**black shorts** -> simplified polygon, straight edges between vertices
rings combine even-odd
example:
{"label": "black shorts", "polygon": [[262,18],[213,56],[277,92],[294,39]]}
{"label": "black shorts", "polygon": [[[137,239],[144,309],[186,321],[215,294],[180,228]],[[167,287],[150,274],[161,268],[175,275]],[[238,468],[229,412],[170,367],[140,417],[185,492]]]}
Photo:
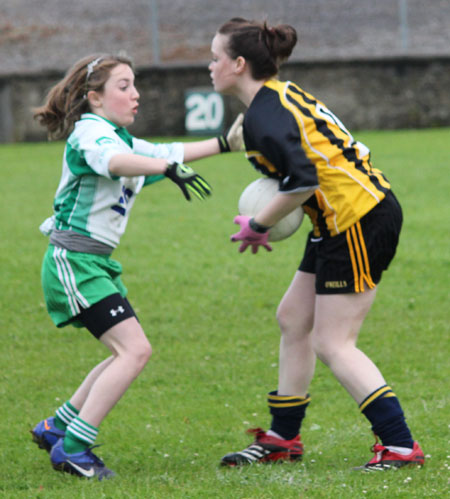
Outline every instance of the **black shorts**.
{"label": "black shorts", "polygon": [[387,269],[395,254],[399,239],[402,223],[402,211],[400,205],[393,193],[389,191],[384,200],[377,205],[360,220],[343,233],[333,237],[323,238],[314,238],[313,232],[309,234],[303,258],[298,270],[316,274],[316,294],[358,293],[374,288],[381,279],[382,272]]}
{"label": "black shorts", "polygon": [[119,292],[109,296],[92,305],[91,307],[84,309],[76,317],[98,340],[103,333],[115,325],[130,317],[137,317],[132,307],[126,298],[122,297]]}

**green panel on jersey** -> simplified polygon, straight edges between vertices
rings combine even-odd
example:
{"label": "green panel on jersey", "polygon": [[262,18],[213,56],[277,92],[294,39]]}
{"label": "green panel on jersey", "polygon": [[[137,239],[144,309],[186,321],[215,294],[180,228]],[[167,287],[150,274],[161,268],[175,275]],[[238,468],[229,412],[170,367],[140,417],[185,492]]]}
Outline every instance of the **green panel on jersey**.
{"label": "green panel on jersey", "polygon": [[98,174],[90,167],[89,167],[79,150],[77,150],[77,144],[72,144],[68,142],[66,150],[66,158],[67,164],[71,172],[75,175],[87,175],[85,174],[94,175]]}
{"label": "green panel on jersey", "polygon": [[87,236],[91,236],[90,232],[86,229],[90,210],[92,206],[96,191],[98,176],[90,175],[85,175],[77,179],[77,186],[71,186],[68,197],[61,197],[55,200],[54,207],[57,221],[56,228],[60,230],[73,230]]}
{"label": "green panel on jersey", "polygon": [[115,132],[131,149],[133,146],[133,136],[124,128],[117,128],[116,127]]}
{"label": "green panel on jersey", "polygon": [[98,177],[93,175],[85,175],[80,179],[79,190],[79,194],[74,211],[69,222],[70,222],[70,226],[79,232],[81,231],[88,236],[91,234],[86,229],[89,219],[89,215],[94,202],[94,198],[97,190]]}

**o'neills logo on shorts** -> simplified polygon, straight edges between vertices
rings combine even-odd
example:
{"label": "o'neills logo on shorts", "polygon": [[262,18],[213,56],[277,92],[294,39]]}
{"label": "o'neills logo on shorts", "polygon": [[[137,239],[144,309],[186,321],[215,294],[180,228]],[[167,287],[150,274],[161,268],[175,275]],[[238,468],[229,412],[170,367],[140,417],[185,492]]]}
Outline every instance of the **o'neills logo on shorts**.
{"label": "o'neills logo on shorts", "polygon": [[340,280],[342,281],[326,281],[325,284],[325,288],[329,288],[334,289],[339,288],[343,288],[347,287],[347,282],[344,280]]}

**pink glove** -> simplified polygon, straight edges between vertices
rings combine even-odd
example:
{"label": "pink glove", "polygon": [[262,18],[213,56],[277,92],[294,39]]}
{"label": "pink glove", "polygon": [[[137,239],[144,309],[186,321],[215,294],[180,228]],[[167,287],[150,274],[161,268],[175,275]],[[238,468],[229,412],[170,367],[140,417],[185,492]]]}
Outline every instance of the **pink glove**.
{"label": "pink glove", "polygon": [[260,245],[265,247],[267,251],[272,251],[272,247],[268,243],[269,231],[262,233],[257,232],[251,229],[249,225],[250,216],[237,215],[234,219],[234,223],[241,225],[241,230],[237,233],[232,235],[230,238],[232,242],[239,241],[243,241],[239,249],[240,253],[244,252],[248,246],[252,245],[252,253],[256,254]]}

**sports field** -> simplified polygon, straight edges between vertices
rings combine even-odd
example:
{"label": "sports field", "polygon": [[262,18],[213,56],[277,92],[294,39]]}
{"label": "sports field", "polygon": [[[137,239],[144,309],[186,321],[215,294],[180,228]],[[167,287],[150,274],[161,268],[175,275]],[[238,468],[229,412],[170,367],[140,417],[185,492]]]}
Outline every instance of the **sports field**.
{"label": "sports field", "polygon": [[279,336],[274,314],[278,302],[297,267],[310,223],[306,218],[299,231],[288,240],[274,244],[274,251],[240,255],[228,237],[237,228],[232,223],[241,190],[258,175],[240,154],[236,153],[198,162],[195,167],[215,188],[211,200],[188,204],[172,183],[164,181],[144,189],[135,205],[127,232],[114,256],[122,263],[129,296],[152,343],[154,354],[148,366],[104,422],[97,442],[104,445],[96,451],[119,476],[109,482],[89,482],[51,470],[48,455],[33,444],[28,430],[68,399],[87,371],[108,354],[86,331],[72,328],[57,330],[47,316],[40,287],[40,263],[48,240],[38,232],[38,226],[51,212],[51,203],[59,179],[63,143],[0,145],[2,177],[0,258],[1,288],[0,410],[1,414],[0,497],[18,498],[210,498],[449,497],[450,448],[449,371],[449,157],[450,129],[356,133],[356,137],[371,148],[374,165],[384,171],[403,205],[405,221],[398,255],[379,287],[379,295],[361,333],[359,346],[378,364],[401,401],[413,434],[420,442],[427,457],[425,468],[372,473],[351,471],[372,457],[369,448],[373,442],[368,423],[325,367],[319,363],[311,388],[312,401],[303,426],[305,456],[302,464],[258,465],[241,469],[221,469],[218,464],[222,454],[245,447],[250,441],[244,430],[269,423],[265,394],[276,388]]}

